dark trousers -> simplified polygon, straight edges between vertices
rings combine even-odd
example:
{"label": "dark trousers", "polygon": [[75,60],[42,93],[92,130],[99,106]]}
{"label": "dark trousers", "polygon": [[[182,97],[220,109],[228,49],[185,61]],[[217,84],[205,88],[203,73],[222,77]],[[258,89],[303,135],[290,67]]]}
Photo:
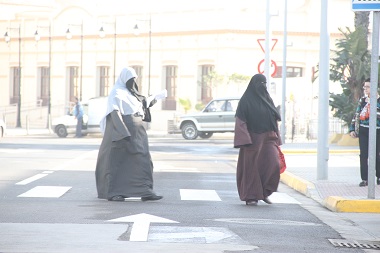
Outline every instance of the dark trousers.
{"label": "dark trousers", "polygon": [[[368,179],[368,159],[369,153],[368,155],[369,149],[369,128],[364,127],[360,126],[359,131],[359,137],[360,159],[360,167],[361,179],[367,181]],[[376,142],[376,177],[380,179],[380,160],[379,156],[380,146],[380,129],[377,129],[376,134],[377,137]]]}
{"label": "dark trousers", "polygon": [[82,137],[82,132],[81,132],[83,124],[83,118],[77,118],[76,134],[75,136],[78,137]]}

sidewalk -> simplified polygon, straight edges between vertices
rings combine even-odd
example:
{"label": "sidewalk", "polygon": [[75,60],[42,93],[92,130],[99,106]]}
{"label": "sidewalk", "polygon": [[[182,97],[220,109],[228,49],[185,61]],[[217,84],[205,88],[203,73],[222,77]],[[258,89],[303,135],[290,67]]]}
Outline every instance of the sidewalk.
{"label": "sidewalk", "polygon": [[[333,227],[346,239],[352,239],[344,243],[354,243],[358,240],[364,240],[359,243],[380,244],[380,185],[375,185],[375,199],[368,199],[368,187],[359,187],[360,178],[359,159],[359,147],[331,145],[329,147],[329,159],[327,172],[328,176],[327,180],[317,180],[317,143],[287,143],[281,146],[287,162],[288,168],[281,176],[281,182],[316,201],[333,212],[336,216],[329,217],[323,221]],[[378,250],[364,250],[367,252],[378,252]]]}
{"label": "sidewalk", "polygon": [[[337,212],[380,213],[380,186],[375,184],[375,199],[368,199],[368,187],[359,187],[358,185],[361,180],[359,170],[359,147],[330,145],[329,150],[329,159],[327,171],[328,176],[326,180],[317,180],[318,169],[316,165],[317,163],[317,143],[289,143],[282,146],[286,159],[290,161],[288,168],[281,176],[281,181],[305,195],[312,198],[331,210]],[[303,164],[302,168],[291,162],[296,157],[298,164]],[[309,166],[304,164],[310,164]]]}

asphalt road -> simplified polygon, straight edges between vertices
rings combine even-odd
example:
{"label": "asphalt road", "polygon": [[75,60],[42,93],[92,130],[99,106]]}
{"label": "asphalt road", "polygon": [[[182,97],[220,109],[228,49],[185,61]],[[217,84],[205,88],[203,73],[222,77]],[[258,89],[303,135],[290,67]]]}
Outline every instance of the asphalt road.
{"label": "asphalt road", "polygon": [[178,138],[150,138],[150,147],[155,168],[154,179],[156,192],[165,196],[162,200],[154,202],[143,202],[138,198],[129,199],[124,202],[113,202],[97,199],[96,194],[94,171],[98,149],[102,139],[89,137],[80,139],[70,138],[61,139],[47,136],[38,137],[9,137],[0,141],[0,252],[134,252],[138,253],[167,252],[211,253],[222,252],[293,252],[364,252],[360,250],[333,246],[328,239],[341,239],[339,233],[325,223],[323,219],[333,219],[337,217],[314,201],[281,184],[278,192],[270,196],[274,204],[270,205],[260,202],[257,207],[247,206],[238,198],[235,179],[235,169],[238,150],[232,148],[232,139],[216,139],[189,141]]}

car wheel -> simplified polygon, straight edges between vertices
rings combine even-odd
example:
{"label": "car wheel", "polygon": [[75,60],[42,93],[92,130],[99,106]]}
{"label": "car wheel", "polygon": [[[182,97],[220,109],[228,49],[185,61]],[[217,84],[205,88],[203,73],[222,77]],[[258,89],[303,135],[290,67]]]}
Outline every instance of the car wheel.
{"label": "car wheel", "polygon": [[202,139],[207,139],[211,137],[212,137],[213,133],[214,132],[200,132],[199,135]]}
{"label": "car wheel", "polygon": [[192,123],[186,123],[182,128],[182,134],[183,138],[187,139],[188,140],[193,140],[197,138],[198,134],[198,132],[196,126]]}
{"label": "car wheel", "polygon": [[68,134],[67,131],[66,127],[63,125],[58,125],[56,128],[56,133],[60,138],[64,138],[67,137]]}

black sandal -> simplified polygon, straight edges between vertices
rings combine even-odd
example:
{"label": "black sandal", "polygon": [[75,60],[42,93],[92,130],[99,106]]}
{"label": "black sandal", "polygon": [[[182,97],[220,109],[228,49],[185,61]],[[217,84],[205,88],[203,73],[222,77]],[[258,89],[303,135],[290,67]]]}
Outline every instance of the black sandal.
{"label": "black sandal", "polygon": [[125,198],[124,197],[120,195],[115,195],[117,196],[113,196],[113,197],[108,199],[108,201],[125,201]]}
{"label": "black sandal", "polygon": [[246,202],[246,206],[247,205],[257,206],[258,202],[257,200],[247,200]]}

